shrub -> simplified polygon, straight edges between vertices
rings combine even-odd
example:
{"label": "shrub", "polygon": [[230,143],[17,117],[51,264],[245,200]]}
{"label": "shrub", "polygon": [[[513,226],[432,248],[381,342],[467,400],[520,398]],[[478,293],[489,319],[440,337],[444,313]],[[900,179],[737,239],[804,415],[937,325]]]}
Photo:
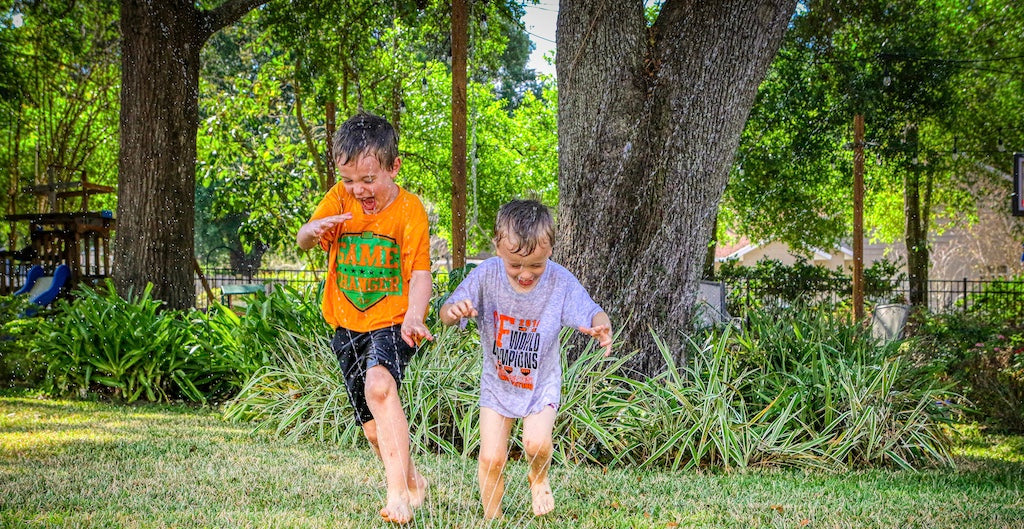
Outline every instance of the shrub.
{"label": "shrub", "polygon": [[[717,330],[690,344],[692,363],[681,367],[672,361],[681,355],[660,345],[668,369],[657,377],[638,381],[620,374],[636,351],[608,359],[591,342],[572,363],[563,364],[563,396],[554,435],[557,462],[685,468],[700,467],[796,466],[834,469],[884,465],[912,468],[929,463],[950,463],[949,440],[942,431],[947,409],[937,405],[950,395],[898,350],[899,344],[881,345],[870,338],[866,330],[833,316],[806,312],[782,319],[777,315],[755,315],[748,330]],[[284,331],[271,364],[258,372],[224,410],[228,419],[257,421],[256,428],[294,439],[309,437],[346,444],[359,442],[361,436],[352,419],[342,380],[326,336],[306,337]],[[414,451],[469,455],[478,447],[479,344],[477,334],[446,327],[436,332],[436,339],[415,358],[401,389],[409,420]],[[565,348],[571,331],[561,337]]]}
{"label": "shrub", "polygon": [[1000,431],[1019,433],[1024,432],[1024,370],[1022,366],[1024,355],[1024,335],[1016,334],[1009,337],[998,335],[992,340],[975,344],[963,362],[954,367],[958,369],[957,378],[963,386],[963,391],[974,411],[978,413],[982,421]]}
{"label": "shrub", "polygon": [[[806,433],[805,441],[819,446],[825,459],[853,467],[889,464],[911,468],[911,461],[949,462],[949,441],[940,427],[949,420],[948,410],[938,404],[949,400],[949,388],[938,383],[930,365],[913,363],[899,342],[879,343],[872,339],[868,329],[831,314],[818,311],[794,312],[786,318],[767,318],[762,314],[753,316],[748,337],[738,340],[736,349],[746,358],[745,365],[761,369],[754,407],[766,407],[775,401],[792,402],[796,419]],[[766,359],[761,363],[749,361],[760,356]]]}
{"label": "shrub", "polygon": [[[328,332],[310,336],[301,335],[282,329],[269,365],[259,370],[223,409],[227,420],[249,420],[257,422],[257,430],[272,430],[276,434],[294,440],[306,437],[348,445],[362,438],[361,431],[355,424],[345,388],[345,383],[330,345]],[[476,387],[479,381],[479,353],[473,340],[453,327],[439,331],[413,358],[401,387],[402,400],[407,410],[413,445],[422,451],[456,454],[467,454],[475,450],[479,442],[476,408]]]}
{"label": "shrub", "polygon": [[204,322],[201,317],[197,322],[205,324],[196,327],[207,334],[201,334],[196,342],[218,350],[217,357],[233,370],[231,383],[233,391],[240,389],[257,370],[269,364],[278,345],[278,341],[284,331],[303,336],[326,336],[330,330],[321,313],[319,287],[313,286],[297,289],[287,285],[276,285],[270,294],[259,292],[250,297],[242,315],[238,315],[226,306],[219,304],[212,305]]}
{"label": "shrub", "polygon": [[970,293],[961,303],[969,313],[973,314],[986,321],[1002,325],[1017,327],[1024,325],[1024,275],[1008,280],[997,279],[984,285],[982,292]]}
{"label": "shrub", "polygon": [[75,291],[71,300],[60,299],[44,319],[36,319],[34,336],[23,344],[34,369],[45,371],[41,387],[52,394],[85,396],[93,394],[127,400],[167,401],[181,399],[198,402],[217,401],[234,395],[259,369],[268,364],[283,329],[311,335],[324,335],[327,327],[319,313],[315,290],[300,290],[278,285],[271,294],[259,293],[252,298],[241,316],[221,304],[213,304],[208,312],[167,310],[151,296],[152,286],[148,285],[140,294],[121,298],[109,282],[97,289],[82,287]]}
{"label": "shrub", "polygon": [[[852,278],[839,269],[831,270],[820,265],[810,264],[802,257],[793,264],[788,266],[777,260],[764,259],[751,266],[743,266],[735,261],[728,261],[722,264],[718,274],[721,280],[730,286],[727,302],[730,314],[741,314],[750,309],[773,310],[806,307],[833,308],[847,304],[852,294]],[[900,269],[899,263],[883,259],[875,262],[864,270],[864,287],[865,299],[872,303],[904,302],[896,290],[907,277]]]}
{"label": "shrub", "polygon": [[294,440],[306,437],[347,445],[355,443],[360,436],[360,430],[355,424],[347,397],[344,382],[330,348],[328,334],[304,336],[282,330],[277,340],[276,350],[271,354],[270,363],[257,371],[246,383],[234,398],[225,403],[224,415],[227,420],[246,420],[257,421],[256,430],[272,429],[275,434]]}
{"label": "shrub", "polygon": [[[0,382],[7,387],[36,387],[43,378],[44,372],[40,363],[36,361],[30,349],[31,338],[38,333],[37,328],[42,320],[50,312],[38,308],[30,304],[27,296],[0,296]],[[29,310],[35,311],[35,315],[31,317],[27,316]]]}
{"label": "shrub", "polygon": [[920,362],[931,362],[936,368],[936,377],[952,384],[964,405],[961,420],[974,420],[997,431],[1024,432],[1024,409],[1020,404],[1024,399],[1024,329],[991,318],[992,313],[980,312],[942,314],[924,318],[920,327],[908,343],[908,348]]}
{"label": "shrub", "polygon": [[679,356],[660,343],[660,351],[669,368],[662,374],[646,381],[632,381],[632,403],[619,415],[623,442],[616,460],[644,466],[742,468],[752,466],[789,466],[834,469],[892,465],[910,469],[928,463],[950,464],[950,440],[942,429],[947,414],[937,403],[947,398],[947,392],[922,375],[892,346],[880,346],[862,329],[826,313],[796,312],[784,317],[753,312],[749,328],[716,330],[689,344],[691,363],[680,367],[671,360]]}
{"label": "shrub", "polygon": [[151,297],[152,285],[126,299],[119,297],[109,279],[104,288],[80,287],[74,294],[74,300],[58,300],[54,314],[41,325],[33,347],[46,365],[45,391],[59,395],[76,394],[83,397],[90,392],[105,388],[110,395],[130,402],[142,398],[153,401],[181,398],[197,401],[206,400],[198,386],[211,376],[208,359],[200,355],[197,347],[187,347],[188,330],[175,311],[160,311],[161,302]]}

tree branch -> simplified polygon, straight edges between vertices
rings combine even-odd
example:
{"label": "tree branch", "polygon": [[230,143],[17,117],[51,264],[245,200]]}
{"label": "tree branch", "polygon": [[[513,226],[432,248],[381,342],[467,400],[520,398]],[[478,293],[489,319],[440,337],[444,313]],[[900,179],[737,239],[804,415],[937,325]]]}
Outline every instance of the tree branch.
{"label": "tree branch", "polygon": [[[302,110],[302,97],[300,81],[296,75],[293,84],[295,92],[295,115],[297,119],[298,125],[305,141],[307,148],[312,156],[320,185],[321,191],[327,191],[327,177],[323,162],[321,160],[319,151],[309,126],[305,121]],[[300,66],[297,60],[296,69],[296,74],[298,73]],[[334,164],[333,160],[327,162]],[[330,137],[326,141],[331,142]]]}
{"label": "tree branch", "polygon": [[201,42],[203,42],[213,34],[223,28],[236,22],[243,16],[253,9],[268,2],[270,0],[229,0],[215,9],[205,12],[200,13],[198,19],[199,26],[198,30]]}

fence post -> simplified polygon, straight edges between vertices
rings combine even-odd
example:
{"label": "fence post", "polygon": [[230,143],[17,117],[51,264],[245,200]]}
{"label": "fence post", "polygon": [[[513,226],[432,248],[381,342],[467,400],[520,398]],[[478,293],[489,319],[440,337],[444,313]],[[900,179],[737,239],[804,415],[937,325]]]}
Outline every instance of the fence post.
{"label": "fence post", "polygon": [[967,282],[968,280],[965,276],[962,280],[962,287],[964,303],[964,312],[966,313],[969,307],[968,305],[969,303],[967,288]]}

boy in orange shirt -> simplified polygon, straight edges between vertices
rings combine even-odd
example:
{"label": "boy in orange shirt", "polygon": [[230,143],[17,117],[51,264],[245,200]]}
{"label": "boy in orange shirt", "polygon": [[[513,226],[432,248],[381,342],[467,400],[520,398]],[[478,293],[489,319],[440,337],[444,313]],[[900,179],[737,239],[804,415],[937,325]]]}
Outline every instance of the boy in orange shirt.
{"label": "boy in orange shirt", "polygon": [[402,162],[398,155],[398,137],[393,127],[384,118],[361,112],[343,123],[333,138],[334,158],[340,181],[323,198],[308,222],[301,227],[296,237],[299,247],[306,250],[318,245],[328,252],[328,270],[322,304],[323,317],[336,330],[331,344],[345,378],[348,395],[368,441],[383,462],[387,484],[387,503],[379,512],[385,521],[403,524],[412,520],[412,510],[423,504],[428,485],[411,460],[408,422],[398,395],[403,373],[422,339],[434,339],[424,323],[432,286],[429,253],[429,226],[425,209],[417,196],[400,188],[394,181]]}

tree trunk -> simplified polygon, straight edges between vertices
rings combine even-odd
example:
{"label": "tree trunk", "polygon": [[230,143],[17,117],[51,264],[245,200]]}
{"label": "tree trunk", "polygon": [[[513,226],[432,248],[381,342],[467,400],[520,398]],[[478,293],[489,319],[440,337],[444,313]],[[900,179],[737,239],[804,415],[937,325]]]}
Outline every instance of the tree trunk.
{"label": "tree trunk", "polygon": [[904,202],[905,224],[905,241],[907,249],[907,258],[909,290],[909,301],[912,306],[927,309],[928,271],[930,259],[927,237],[928,229],[928,210],[930,206],[930,186],[926,185],[924,200],[922,204],[921,171],[917,162],[919,146],[919,132],[916,124],[908,123],[904,130],[904,143],[906,150],[907,165],[904,169]]}
{"label": "tree trunk", "polygon": [[259,269],[264,255],[269,248],[266,244],[258,243],[253,245],[251,251],[247,252],[238,248],[242,248],[240,241],[236,241],[236,248],[232,248],[230,253],[229,260],[231,269],[234,274],[244,275],[250,282]]}
{"label": "tree trunk", "polygon": [[200,49],[209,36],[267,0],[229,0],[210,12],[197,10],[188,0],[121,0],[122,74],[118,203],[113,272],[117,289],[125,296],[130,290],[139,293],[149,281],[154,284],[153,297],[164,300],[168,308],[186,308],[194,305],[193,252],[196,140],[198,124],[198,78]]}
{"label": "tree trunk", "polygon": [[[20,162],[20,153],[22,137],[22,115],[23,109],[20,97],[16,103],[16,107],[13,116],[15,123],[15,129],[7,147],[10,154],[9,167],[8,171],[9,175],[8,200],[5,214],[12,215],[17,213],[17,198],[21,179]],[[15,251],[18,244],[17,232],[11,224],[8,235],[7,248],[11,251]]]}
{"label": "tree trunk", "polygon": [[907,257],[909,292],[909,301],[912,306],[920,308],[927,308],[928,286],[928,271],[930,258],[927,237],[927,223],[922,213],[920,173],[916,168],[911,167],[906,171],[904,191],[905,225],[905,241],[907,248]]}
{"label": "tree trunk", "polygon": [[758,86],[779,46],[796,1],[792,0],[759,0],[755,2],[705,2],[666,0],[653,27],[647,29],[640,0],[561,0],[558,14],[556,68],[559,85],[559,233],[556,257],[572,271],[613,318],[626,350],[641,349],[640,360],[630,367],[648,375],[661,371],[664,363],[651,338],[652,331],[666,342],[676,360],[684,359],[685,334],[691,326],[693,304],[719,202],[739,139]]}

